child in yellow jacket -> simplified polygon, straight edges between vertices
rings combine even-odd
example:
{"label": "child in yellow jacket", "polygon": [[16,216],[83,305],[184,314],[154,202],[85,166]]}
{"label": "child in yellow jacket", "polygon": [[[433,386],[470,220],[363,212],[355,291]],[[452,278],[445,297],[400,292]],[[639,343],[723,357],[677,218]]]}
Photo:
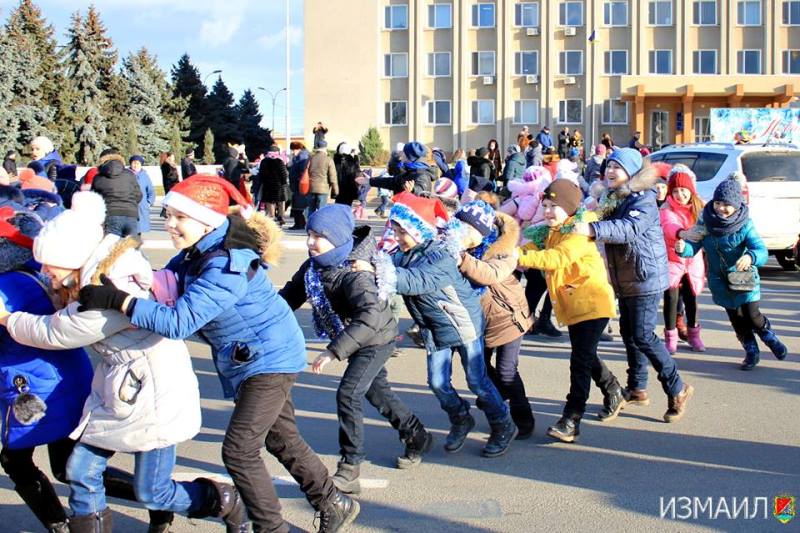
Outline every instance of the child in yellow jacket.
{"label": "child in yellow jacket", "polygon": [[542,203],[546,225],[527,228],[525,236],[533,242],[520,249],[518,266],[543,270],[555,313],[559,323],[567,325],[572,348],[570,360],[570,389],[561,419],[547,431],[549,436],[565,442],[573,442],[579,436],[579,427],[589,395],[593,379],[604,394],[604,408],[597,414],[601,421],[613,421],[625,404],[621,387],[617,379],[597,355],[598,342],[610,319],[616,315],[613,291],[607,280],[606,268],[595,244],[588,237],[570,232],[575,223],[595,221],[596,216],[581,209],[582,194],[578,186],[567,180],[556,180],[544,190]]}

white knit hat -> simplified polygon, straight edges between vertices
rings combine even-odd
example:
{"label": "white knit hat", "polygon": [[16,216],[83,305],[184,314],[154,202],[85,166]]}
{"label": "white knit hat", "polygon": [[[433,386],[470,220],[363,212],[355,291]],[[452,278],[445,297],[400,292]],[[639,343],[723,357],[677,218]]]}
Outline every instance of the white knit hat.
{"label": "white knit hat", "polygon": [[100,195],[89,191],[84,191],[73,194],[71,209],[65,211],[46,223],[34,241],[33,246],[34,259],[41,264],[76,270],[83,267],[104,237],[103,225],[106,214],[105,203]]}

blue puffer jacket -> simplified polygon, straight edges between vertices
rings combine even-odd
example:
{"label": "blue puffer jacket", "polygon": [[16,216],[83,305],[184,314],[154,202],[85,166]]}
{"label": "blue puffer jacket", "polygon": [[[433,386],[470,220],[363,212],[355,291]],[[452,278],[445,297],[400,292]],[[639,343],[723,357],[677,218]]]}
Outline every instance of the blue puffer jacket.
{"label": "blue puffer jacket", "polygon": [[664,293],[669,285],[668,259],[656,201],[656,194],[653,188],[658,177],[652,169],[645,169],[618,190],[617,195],[621,202],[612,213],[604,216],[603,220],[591,224],[594,230],[596,241],[605,243],[606,259],[611,282],[617,296],[622,298]]}
{"label": "blue puffer jacket", "polygon": [[[89,358],[83,349],[59,351],[48,351],[21,345],[12,339],[5,328],[0,327],[0,408],[2,412],[2,445],[11,449],[29,448],[53,442],[66,437],[77,427],[85,401],[89,393],[93,372]],[[45,290],[33,273],[18,271],[0,273],[0,296],[9,312],[22,311],[39,315],[51,315],[55,310]],[[24,424],[15,417],[14,402],[23,391],[39,397],[47,407],[43,418],[30,424]]]}
{"label": "blue puffer jacket", "polygon": [[225,396],[229,398],[237,395],[240,384],[253,375],[272,373],[298,373],[306,367],[305,341],[298,322],[285,300],[279,296],[260,263],[259,255],[251,249],[233,249],[207,260],[207,254],[219,250],[224,250],[223,245],[230,222],[227,222],[204,237],[192,248],[181,252],[165,267],[177,273],[181,294],[172,308],[150,300],[137,300],[130,317],[133,324],[173,339],[185,339],[197,331],[211,347],[214,361],[219,374]]}
{"label": "blue puffer jacket", "polygon": [[413,319],[423,330],[427,345],[432,346],[435,351],[466,344],[483,335],[484,321],[479,296],[459,271],[456,261],[442,242],[437,240],[425,242],[406,252],[397,252],[393,258],[397,276],[396,289],[397,293],[403,296],[406,305]]}
{"label": "blue puffer jacket", "polygon": [[760,278],[756,269],[757,286],[753,291],[743,292],[729,290],[727,282],[727,272],[734,272],[736,261],[746,253],[751,256],[753,266],[762,266],[768,261],[768,250],[753,225],[752,220],[748,220],[746,224],[738,231],[730,235],[716,236],[708,233],[700,243],[686,241],[686,246],[681,256],[686,257],[693,257],[700,249],[704,249],[708,265],[707,271],[708,285],[715,303],[727,309],[735,309],[747,303],[760,301]]}

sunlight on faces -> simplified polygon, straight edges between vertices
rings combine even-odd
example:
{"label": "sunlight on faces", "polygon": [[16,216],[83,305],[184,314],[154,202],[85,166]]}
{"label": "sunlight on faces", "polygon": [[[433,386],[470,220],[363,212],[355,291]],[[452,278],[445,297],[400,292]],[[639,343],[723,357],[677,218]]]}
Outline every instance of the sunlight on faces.
{"label": "sunlight on faces", "polygon": [[331,251],[336,247],[324,236],[309,229],[306,242],[310,257],[315,257]]}
{"label": "sunlight on faces", "polygon": [[721,201],[713,201],[713,207],[718,216],[723,219],[728,218],[733,215],[736,211],[736,207]]}
{"label": "sunlight on faces", "polygon": [[569,217],[563,208],[554,203],[552,200],[544,199],[542,202],[544,218],[548,225],[552,227],[562,225],[567,219]]}
{"label": "sunlight on faces", "polygon": [[608,161],[605,172],[605,178],[610,189],[616,189],[628,182],[630,178],[622,166],[615,161]]}
{"label": "sunlight on faces", "polygon": [[463,249],[469,250],[480,245],[484,237],[479,231],[469,224],[462,221],[460,231],[460,242]]}
{"label": "sunlight on faces", "polygon": [[677,202],[682,205],[688,205],[692,198],[692,194],[690,189],[682,187],[675,187],[672,192],[672,198]]}
{"label": "sunlight on faces", "polygon": [[32,160],[39,160],[45,156],[46,154],[44,147],[42,147],[40,143],[35,141],[31,143],[31,156]]}
{"label": "sunlight on faces", "polygon": [[668,189],[667,183],[662,180],[658,180],[660,181],[656,183],[655,187],[657,195],[657,201],[661,202],[662,201],[666,200]]}
{"label": "sunlight on faces", "polygon": [[418,244],[414,238],[400,225],[396,222],[392,222],[391,225],[396,240],[401,251],[406,252],[414,248]]}
{"label": "sunlight on faces", "polygon": [[206,225],[187,215],[182,212],[170,207],[166,207],[166,213],[167,217],[165,223],[166,229],[176,249],[185,249],[190,247],[197,243],[200,239],[213,230],[211,226]]}
{"label": "sunlight on faces", "polygon": [[137,173],[142,169],[142,165],[140,161],[136,160],[135,160],[130,163],[130,167],[133,172]]}

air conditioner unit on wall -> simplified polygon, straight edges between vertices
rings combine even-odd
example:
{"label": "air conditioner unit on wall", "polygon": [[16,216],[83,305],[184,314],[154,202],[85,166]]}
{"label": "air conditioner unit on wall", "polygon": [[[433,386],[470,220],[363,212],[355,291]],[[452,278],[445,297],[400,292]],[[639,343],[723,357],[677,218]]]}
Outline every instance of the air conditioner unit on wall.
{"label": "air conditioner unit on wall", "polygon": [[530,27],[526,28],[526,35],[529,36],[538,36],[539,34],[539,28],[537,27]]}
{"label": "air conditioner unit on wall", "polygon": [[483,85],[492,85],[494,82],[494,77],[492,76],[483,76]]}
{"label": "air conditioner unit on wall", "polygon": [[539,81],[538,75],[527,75],[526,74],[525,79],[526,84],[537,84]]}
{"label": "air conditioner unit on wall", "polygon": [[564,30],[564,35],[567,36],[575,36],[577,31],[575,27],[565,27]]}
{"label": "air conditioner unit on wall", "polygon": [[564,78],[564,84],[567,85],[572,85],[576,83],[576,78],[573,76],[568,76]]}

